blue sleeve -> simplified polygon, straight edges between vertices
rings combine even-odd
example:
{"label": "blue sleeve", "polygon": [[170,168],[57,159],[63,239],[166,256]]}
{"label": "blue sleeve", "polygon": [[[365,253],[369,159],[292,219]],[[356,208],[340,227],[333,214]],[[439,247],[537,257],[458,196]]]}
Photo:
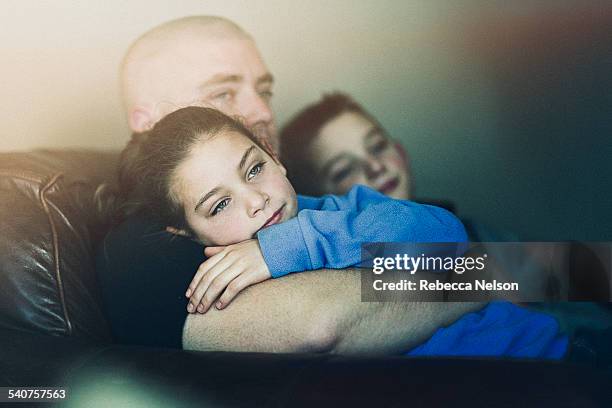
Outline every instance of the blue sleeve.
{"label": "blue sleeve", "polygon": [[448,327],[438,329],[430,339],[408,352],[408,356],[453,356],[472,357],[479,356],[525,358],[533,358],[559,360],[566,354],[568,346],[568,337],[560,332],[558,322],[551,316],[524,308],[505,301],[491,303],[480,311],[466,314],[457,321]]}
{"label": "blue sleeve", "polygon": [[467,238],[464,228],[456,217],[444,209],[412,202],[392,199],[364,186],[356,186],[345,196],[328,195],[321,198],[300,197],[298,217],[262,230],[257,235],[264,258],[273,278],[279,277],[291,272],[329,268],[343,268],[359,264],[361,255],[361,244],[369,242],[465,242]]}

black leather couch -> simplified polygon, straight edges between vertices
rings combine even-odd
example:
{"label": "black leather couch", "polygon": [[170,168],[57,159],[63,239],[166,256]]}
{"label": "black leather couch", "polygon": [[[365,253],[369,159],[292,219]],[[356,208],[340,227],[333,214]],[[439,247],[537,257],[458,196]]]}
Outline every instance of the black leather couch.
{"label": "black leather couch", "polygon": [[589,364],[473,359],[432,359],[347,357],[328,355],[304,355],[204,352],[113,345],[108,323],[102,311],[95,273],[93,252],[109,221],[102,204],[106,199],[98,187],[102,182],[113,184],[118,155],[113,152],[74,151],[35,151],[26,153],[2,153],[0,159],[0,387],[36,386],[65,387],[70,391],[65,406],[313,406],[319,405],[358,406],[538,406],[612,406],[612,375],[608,367],[598,367],[595,360]]}

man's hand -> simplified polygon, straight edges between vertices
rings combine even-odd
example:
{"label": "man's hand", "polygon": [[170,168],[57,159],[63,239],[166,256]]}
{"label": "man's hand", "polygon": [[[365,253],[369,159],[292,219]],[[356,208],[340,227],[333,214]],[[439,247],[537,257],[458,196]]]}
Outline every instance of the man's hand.
{"label": "man's hand", "polygon": [[197,312],[206,313],[224,289],[222,296],[215,305],[217,309],[221,309],[228,305],[240,291],[254,284],[270,279],[271,275],[263,257],[258,241],[254,238],[236,244],[223,247],[205,247],[205,255],[209,257],[198,269],[186,292],[186,296],[190,298],[190,302],[187,307],[189,313]]}

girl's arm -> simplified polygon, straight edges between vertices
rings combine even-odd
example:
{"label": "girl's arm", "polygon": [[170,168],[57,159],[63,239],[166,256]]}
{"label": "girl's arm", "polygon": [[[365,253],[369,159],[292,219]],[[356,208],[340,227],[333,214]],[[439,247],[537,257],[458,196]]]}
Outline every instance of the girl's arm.
{"label": "girl's arm", "polygon": [[297,217],[283,223],[261,230],[257,235],[263,256],[272,276],[276,278],[292,272],[325,268],[343,268],[359,264],[361,256],[361,244],[371,242],[463,242],[468,239],[463,226],[459,220],[449,212],[440,208],[408,201],[394,200],[364,186],[356,186],[345,196],[325,196],[321,198],[300,197],[300,210]]}

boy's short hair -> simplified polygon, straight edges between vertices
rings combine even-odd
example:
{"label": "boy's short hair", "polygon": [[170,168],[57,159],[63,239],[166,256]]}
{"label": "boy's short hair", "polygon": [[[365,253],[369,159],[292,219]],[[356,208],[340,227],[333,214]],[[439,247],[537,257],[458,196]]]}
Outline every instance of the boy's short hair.
{"label": "boy's short hair", "polygon": [[283,128],[280,135],[281,141],[281,160],[287,169],[289,178],[298,193],[308,195],[320,195],[324,194],[317,180],[314,167],[307,156],[311,144],[325,125],[329,122],[345,112],[351,112],[358,113],[374,123],[378,124],[375,118],[370,114],[359,104],[348,95],[340,92],[323,95],[321,100],[306,107],[295,115]]}

